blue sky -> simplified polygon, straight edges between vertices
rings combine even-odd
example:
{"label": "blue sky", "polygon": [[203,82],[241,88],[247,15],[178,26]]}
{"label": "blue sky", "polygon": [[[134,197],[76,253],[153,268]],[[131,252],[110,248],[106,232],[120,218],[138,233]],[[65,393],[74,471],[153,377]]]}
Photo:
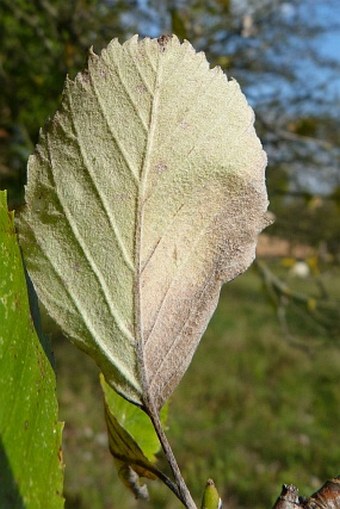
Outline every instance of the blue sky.
{"label": "blue sky", "polygon": [[[315,89],[318,85],[324,89],[325,81],[327,88],[326,93],[335,101],[340,102],[340,0],[311,0],[287,1],[281,3],[279,8],[282,16],[288,24],[291,19],[293,24],[299,17],[301,27],[301,31],[308,30],[308,27],[312,27],[317,23],[324,27],[325,33],[314,38],[299,39],[300,34],[287,31],[287,39],[293,44],[287,44],[294,50],[289,50],[279,58],[291,59],[302,82],[309,86],[314,85]],[[163,32],[168,32],[168,28],[161,25],[166,21],[163,16],[162,1],[158,4],[159,8],[148,9],[149,0],[139,0],[138,5],[140,10],[151,14],[150,18],[143,23],[143,32],[153,38]],[[232,7],[234,14],[239,15],[241,19],[244,14],[256,11],[254,6],[258,6],[260,0],[233,0]],[[339,67],[337,73],[334,66],[327,69],[322,64],[318,65],[311,59],[306,58],[306,50],[309,46],[317,50],[321,60],[325,61],[330,58],[334,59]],[[185,2],[178,0],[174,3],[185,11]],[[266,89],[269,83],[262,83],[262,89]],[[272,8],[272,3],[268,1],[268,5]],[[294,38],[297,45],[294,49]],[[260,93],[261,86],[256,94]],[[289,94],[289,89],[284,92]],[[130,14],[133,18],[133,10]],[[287,84],[281,85],[286,88]],[[334,28],[335,23],[338,27]]]}

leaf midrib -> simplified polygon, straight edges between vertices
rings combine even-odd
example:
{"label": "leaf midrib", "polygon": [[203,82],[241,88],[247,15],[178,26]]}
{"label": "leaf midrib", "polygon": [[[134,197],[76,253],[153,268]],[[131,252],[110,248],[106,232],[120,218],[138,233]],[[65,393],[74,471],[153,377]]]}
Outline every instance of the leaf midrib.
{"label": "leaf midrib", "polygon": [[[138,369],[141,381],[143,405],[147,408],[154,403],[149,402],[148,380],[146,375],[144,353],[143,321],[141,301],[142,297],[141,277],[143,269],[142,260],[143,229],[144,219],[144,209],[147,186],[147,180],[150,168],[151,156],[154,142],[157,119],[157,113],[159,102],[159,95],[162,78],[162,53],[160,53],[156,73],[156,77],[152,102],[149,123],[147,139],[140,177],[137,200],[136,217],[135,244],[135,275],[134,298],[134,319]],[[148,55],[150,62],[151,62],[150,56]]]}

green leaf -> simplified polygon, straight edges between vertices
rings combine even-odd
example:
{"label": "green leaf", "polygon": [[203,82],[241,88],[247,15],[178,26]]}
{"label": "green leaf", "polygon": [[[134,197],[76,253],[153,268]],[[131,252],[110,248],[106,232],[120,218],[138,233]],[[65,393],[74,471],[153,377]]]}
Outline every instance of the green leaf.
{"label": "green leaf", "polygon": [[[128,433],[132,440],[142,452],[145,457],[149,462],[154,463],[156,459],[155,455],[161,450],[161,446],[153,426],[150,419],[145,412],[140,409],[123,398],[106,383],[102,374],[100,378],[102,388],[104,393],[107,412],[111,416],[117,421],[118,425]],[[166,404],[162,410],[160,415],[163,426],[166,424],[168,408]]]}
{"label": "green leaf", "polygon": [[203,53],[196,53],[189,42],[180,43],[175,36],[140,40],[135,36],[122,45],[115,39],[98,57],[91,51],[87,70],[77,76],[74,82],[67,80],[61,107],[42,134],[34,155],[30,157],[25,209],[19,219],[19,234],[28,269],[40,298],[52,316],[76,344],[95,359],[110,385],[126,398],[153,413],[161,407],[173,391],[186,370],[217,303],[221,285],[244,271],[254,258],[257,234],[266,224],[265,214],[267,203],[264,174],[266,158],[253,127],[253,113],[235,80],[230,82],[219,68],[210,69]]}
{"label": "green leaf", "polygon": [[[156,461],[156,454],[160,451],[161,446],[150,419],[145,412],[122,397],[106,383],[104,376],[101,373],[100,380],[105,400],[105,415],[107,424],[109,440],[109,447],[112,454],[115,459],[118,472],[120,477],[126,486],[134,493],[137,498],[147,498],[147,488],[139,483],[139,477],[145,477],[149,479],[155,479],[155,470],[153,465]],[[161,420],[163,425],[165,425],[167,414],[167,405],[161,410]]]}
{"label": "green leaf", "polygon": [[[63,468],[61,454],[61,424],[57,422],[56,380],[51,363],[51,349],[45,337],[37,334],[31,317],[24,270],[13,224],[13,213],[7,213],[6,192],[0,192],[0,374],[0,392],[1,396],[0,413],[0,508],[5,509],[45,509],[47,501],[49,509],[61,509],[64,505],[62,494]],[[31,293],[32,307],[35,307],[33,292]],[[37,320],[37,308],[33,312]]]}

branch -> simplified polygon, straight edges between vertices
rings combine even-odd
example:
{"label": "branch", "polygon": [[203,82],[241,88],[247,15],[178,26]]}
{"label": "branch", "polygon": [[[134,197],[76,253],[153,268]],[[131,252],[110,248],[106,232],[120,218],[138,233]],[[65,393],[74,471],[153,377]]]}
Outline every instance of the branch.
{"label": "branch", "polygon": [[276,129],[275,127],[271,126],[271,130],[276,132],[278,136],[284,139],[291,141],[295,141],[305,143],[313,143],[318,145],[326,149],[336,148],[335,144],[325,140],[309,136],[297,134],[284,129],[279,129],[281,128]]}
{"label": "branch", "polygon": [[155,466],[150,464],[146,465],[145,462],[137,459],[133,459],[127,458],[123,454],[119,454],[110,447],[110,451],[113,457],[129,467],[131,466],[140,467],[149,472],[155,476],[160,480],[173,492],[175,496],[181,500],[181,495],[177,486],[170,478]]}
{"label": "branch", "polygon": [[[271,271],[265,263],[256,260],[254,264],[260,275],[271,299],[276,306],[280,322],[284,325],[284,329],[287,333],[287,324],[285,314],[285,309],[288,303],[294,303],[297,309],[302,305],[305,312],[316,324],[320,326],[330,334],[335,335],[338,331],[338,301],[329,298],[325,293],[326,290],[322,287],[322,282],[318,279],[318,285],[321,292],[321,296],[317,297],[295,291],[291,288]],[[287,336],[291,336],[288,332]]]}
{"label": "branch", "polygon": [[158,413],[154,407],[150,408],[150,404],[148,407],[148,414],[152,422],[171,470],[173,474],[176,484],[178,488],[178,492],[177,496],[183,504],[187,509],[198,509],[185,482],[183,478],[179,467],[176,459],[166,435],[163,429],[159,418]]}

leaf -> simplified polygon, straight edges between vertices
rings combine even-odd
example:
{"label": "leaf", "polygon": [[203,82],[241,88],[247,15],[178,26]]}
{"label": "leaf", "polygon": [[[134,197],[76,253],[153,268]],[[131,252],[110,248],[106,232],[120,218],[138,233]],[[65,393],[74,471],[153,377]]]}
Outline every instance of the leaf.
{"label": "leaf", "polygon": [[183,376],[218,301],[221,285],[244,271],[254,258],[257,233],[266,225],[267,199],[264,176],[266,158],[253,128],[253,113],[235,81],[229,81],[219,68],[210,69],[203,53],[196,53],[189,42],[180,43],[175,36],[140,40],[135,36],[122,45],[114,39],[99,57],[91,51],[87,70],[66,82],[61,108],[41,134],[39,144],[29,161],[25,208],[18,222],[20,239],[28,269],[40,298],[52,316],[76,344],[95,359],[110,385],[126,398],[148,410],[161,408]]}
{"label": "leaf", "polygon": [[[13,224],[13,213],[7,213],[6,192],[0,192],[0,374],[0,392],[1,396],[0,415],[0,507],[4,509],[44,509],[48,498],[48,507],[52,509],[61,509],[64,505],[62,494],[63,468],[61,454],[61,424],[57,422],[56,380],[51,364],[52,353],[46,338],[41,335],[37,336],[30,312],[25,276]],[[37,309],[34,313],[37,319]]]}
{"label": "leaf", "polygon": [[[130,451],[132,450],[131,443],[134,442],[145,458],[145,460],[151,463],[155,463],[156,459],[155,455],[161,450],[161,445],[149,417],[140,409],[123,398],[107,384],[102,374],[100,380],[104,394],[106,411],[109,418],[117,421],[117,425],[124,430],[130,436]],[[167,418],[168,407],[166,404],[162,409],[160,416],[163,425],[165,425]],[[128,459],[136,459],[133,455]]]}
{"label": "leaf", "polygon": [[[105,400],[105,414],[108,431],[110,451],[115,459],[118,472],[121,479],[133,492],[137,498],[147,498],[148,494],[146,486],[139,483],[139,477],[145,477],[149,479],[156,479],[154,464],[156,461],[156,454],[160,451],[161,446],[153,426],[148,416],[138,407],[129,402],[123,398],[107,384],[103,375],[101,375],[100,380]],[[161,420],[164,425],[167,415],[167,405],[161,410]]]}

